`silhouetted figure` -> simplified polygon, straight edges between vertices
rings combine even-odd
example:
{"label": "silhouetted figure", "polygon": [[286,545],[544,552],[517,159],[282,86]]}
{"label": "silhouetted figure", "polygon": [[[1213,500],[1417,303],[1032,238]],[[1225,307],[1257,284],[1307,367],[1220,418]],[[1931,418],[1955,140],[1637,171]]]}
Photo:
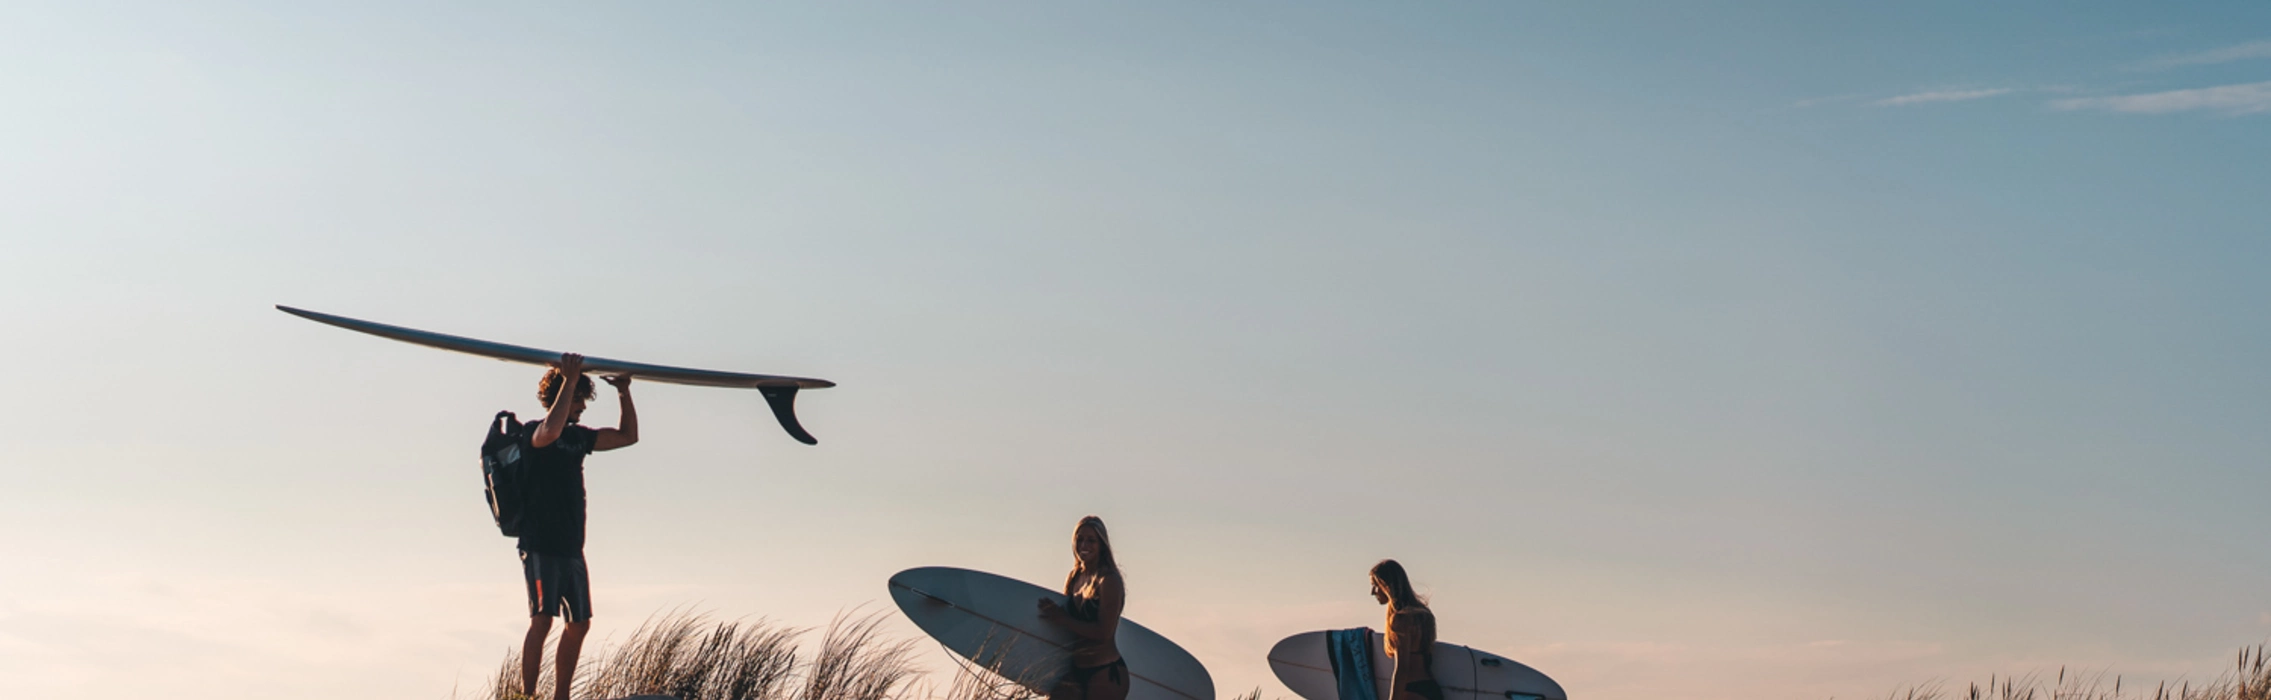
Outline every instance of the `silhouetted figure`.
{"label": "silhouetted figure", "polygon": [[525,502],[518,544],[531,618],[522,651],[521,687],[532,698],[540,673],[543,646],[555,615],[566,620],[555,658],[554,700],[569,700],[576,664],[592,613],[589,575],[584,556],[586,513],[583,461],[588,453],[630,446],[638,441],[637,421],[630,390],[631,376],[619,375],[605,378],[617,390],[621,414],[619,427],[594,429],[576,424],[593,392],[593,382],[581,372],[583,356],[569,352],[561,356],[540,382],[538,395],[548,412],[530,436],[531,451],[525,473]]}
{"label": "silhouetted figure", "polygon": [[1432,673],[1432,648],[1436,641],[1436,621],[1432,612],[1414,590],[1403,567],[1393,559],[1383,559],[1370,570],[1371,592],[1377,602],[1387,605],[1384,647],[1393,664],[1388,700],[1444,700],[1444,693]]}
{"label": "silhouetted figure", "polygon": [[1125,604],[1125,588],[1113,555],[1104,523],[1097,516],[1087,516],[1077,524],[1073,538],[1075,565],[1066,582],[1064,592],[1070,603],[1061,607],[1045,598],[1037,603],[1043,620],[1064,626],[1077,636],[1071,647],[1071,670],[1049,693],[1050,700],[1125,700],[1129,690],[1128,666],[1116,646],[1116,632]]}

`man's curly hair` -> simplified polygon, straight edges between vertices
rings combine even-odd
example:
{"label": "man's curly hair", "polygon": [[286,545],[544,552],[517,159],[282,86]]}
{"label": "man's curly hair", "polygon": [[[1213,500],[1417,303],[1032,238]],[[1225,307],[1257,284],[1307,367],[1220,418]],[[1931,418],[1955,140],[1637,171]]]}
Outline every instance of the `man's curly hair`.
{"label": "man's curly hair", "polygon": [[[555,367],[549,369],[540,381],[538,393],[539,398],[545,408],[550,409],[558,397],[563,382],[563,376],[559,369]],[[594,395],[594,385],[589,376],[578,374],[577,397],[588,402]]]}

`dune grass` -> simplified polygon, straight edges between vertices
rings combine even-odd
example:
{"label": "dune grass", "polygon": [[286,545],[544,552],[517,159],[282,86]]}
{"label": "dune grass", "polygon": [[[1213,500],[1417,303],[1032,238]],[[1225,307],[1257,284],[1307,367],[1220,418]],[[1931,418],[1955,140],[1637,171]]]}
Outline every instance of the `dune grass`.
{"label": "dune grass", "polygon": [[[807,631],[765,621],[714,621],[704,614],[674,609],[648,619],[620,644],[594,649],[587,645],[572,692],[574,700],[594,700],[661,695],[680,700],[908,700],[917,674],[913,665],[913,642],[884,639],[877,631],[885,615],[848,613],[835,618],[822,634],[817,648],[806,654],[797,645]],[[495,675],[476,693],[474,700],[522,700],[519,690],[520,658],[517,650],[506,654]],[[555,641],[549,642],[534,700],[548,700],[554,680],[550,650]]]}
{"label": "dune grass", "polygon": [[[715,621],[705,614],[673,609],[650,618],[620,644],[586,650],[572,700],[608,700],[640,696],[664,696],[678,700],[1040,700],[1041,696],[1003,671],[960,661],[943,688],[918,674],[914,665],[915,641],[889,639],[878,633],[886,614],[841,613],[823,630],[817,647],[807,655],[797,645],[809,630],[786,627],[766,621]],[[1935,682],[1889,693],[1887,700],[2271,700],[2271,659],[2264,644],[2240,649],[2232,666],[2216,679],[2138,687],[2100,672],[2075,673],[2061,667],[2056,673],[1997,677],[1956,690]],[[518,700],[519,654],[509,653],[472,700]],[[552,670],[547,657],[535,700],[551,700]],[[1261,700],[1259,687],[1230,700]]]}
{"label": "dune grass", "polygon": [[2236,656],[2234,665],[2218,678],[2197,684],[2182,682],[2175,684],[2159,683],[2149,687],[2125,686],[2118,675],[2108,680],[2103,672],[2073,673],[2062,667],[2053,675],[2025,675],[2014,677],[1991,677],[1984,686],[1974,682],[1959,692],[1934,683],[1897,691],[1888,696],[1888,700],[2271,700],[2271,661],[2267,661],[2265,644],[2242,648]]}

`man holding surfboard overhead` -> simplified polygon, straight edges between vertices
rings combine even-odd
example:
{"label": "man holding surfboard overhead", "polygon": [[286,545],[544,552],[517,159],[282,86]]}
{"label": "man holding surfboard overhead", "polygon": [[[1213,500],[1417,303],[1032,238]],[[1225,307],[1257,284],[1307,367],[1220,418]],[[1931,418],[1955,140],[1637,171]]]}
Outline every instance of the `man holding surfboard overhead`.
{"label": "man holding surfboard overhead", "polygon": [[605,377],[616,390],[620,407],[619,427],[594,429],[577,424],[593,389],[593,382],[582,373],[583,356],[564,352],[539,382],[538,396],[547,411],[543,421],[526,426],[530,451],[524,477],[524,505],[518,543],[531,617],[522,652],[521,691],[532,698],[540,675],[542,649],[556,615],[566,620],[555,658],[554,700],[568,700],[578,658],[592,612],[588,569],[583,554],[587,510],[582,461],[589,453],[626,447],[639,441],[628,373]]}

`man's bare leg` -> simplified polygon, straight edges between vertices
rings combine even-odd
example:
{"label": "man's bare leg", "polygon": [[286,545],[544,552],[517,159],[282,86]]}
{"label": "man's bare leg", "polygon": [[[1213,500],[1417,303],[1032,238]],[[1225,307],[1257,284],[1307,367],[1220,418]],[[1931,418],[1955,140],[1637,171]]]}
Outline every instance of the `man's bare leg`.
{"label": "man's bare leg", "polygon": [[520,692],[532,698],[540,676],[543,647],[549,633],[552,619],[549,615],[538,614],[532,616],[530,626],[525,638],[521,657],[522,667]]}
{"label": "man's bare leg", "polygon": [[552,700],[570,700],[570,693],[581,646],[591,624],[587,621],[567,623],[563,629],[563,634],[558,646],[555,664],[555,690]]}

